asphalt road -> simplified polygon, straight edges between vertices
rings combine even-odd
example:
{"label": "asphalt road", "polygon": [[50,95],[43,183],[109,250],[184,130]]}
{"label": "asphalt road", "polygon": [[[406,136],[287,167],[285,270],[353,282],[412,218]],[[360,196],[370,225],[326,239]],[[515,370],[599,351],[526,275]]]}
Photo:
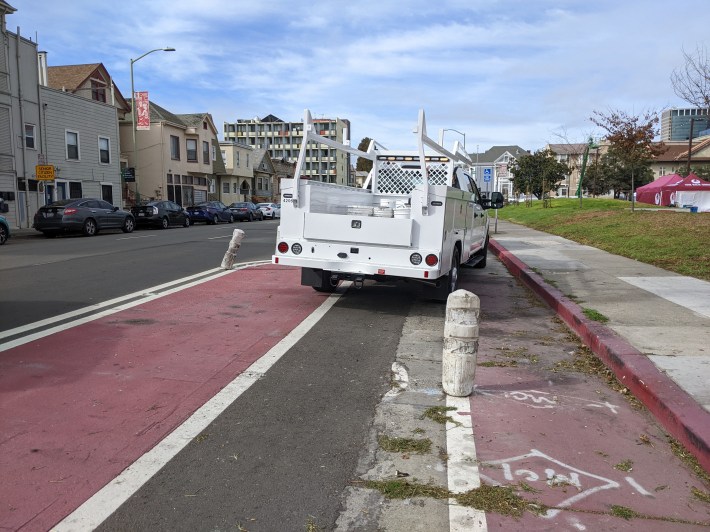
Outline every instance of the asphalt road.
{"label": "asphalt road", "polygon": [[255,384],[103,524],[98,530],[231,530],[268,531],[304,531],[309,522],[324,524],[330,529],[338,516],[342,491],[351,481],[377,403],[390,386],[390,369],[404,322],[413,300],[413,293],[401,284],[344,295],[319,323]]}
{"label": "asphalt road", "polygon": [[[306,335],[98,527],[102,530],[295,530],[397,530],[442,529],[450,510],[447,500],[388,501],[379,492],[362,486],[362,479],[391,480],[401,470],[420,482],[447,469],[447,450],[441,447],[421,457],[378,449],[378,435],[443,439],[445,427],[421,420],[424,407],[443,399],[439,389],[443,305],[425,300],[411,283],[366,283],[362,290],[349,290]],[[149,319],[139,319],[131,312],[120,313],[4,352],[0,365],[0,419],[5,437],[0,449],[14,470],[0,485],[0,499],[30,492],[23,504],[0,506],[0,528],[38,527],[43,521],[52,522],[81,502],[74,492],[105,485],[79,474],[91,460],[100,471],[115,465],[118,454],[156,430],[165,436],[181,421],[172,412],[196,407],[224,385],[228,375],[248,373],[246,358],[258,360],[284,331],[283,323],[298,314],[296,304],[328,297],[297,284],[297,273],[277,266],[262,267],[229,274],[136,308]],[[470,415],[481,479],[490,485],[524,486],[526,498],[552,506],[542,516],[530,511],[519,517],[488,512],[489,528],[516,530],[692,530],[707,527],[710,506],[693,494],[705,485],[674,455],[664,432],[649,415],[607,382],[605,370],[586,364],[584,350],[547,308],[509,276],[502,264],[490,256],[487,269],[462,271],[461,285],[481,297],[481,326],[476,389],[463,413]],[[77,249],[57,251],[53,268],[79,296],[76,306],[99,298],[83,270],[106,269],[121,278],[126,254],[133,263],[142,255],[161,256],[160,250],[181,249],[173,257],[194,256],[193,268],[124,288],[109,285],[105,298],[206,269],[203,262],[219,263],[235,226],[248,231],[237,260],[267,259],[273,246],[275,222],[139,232],[126,242],[122,233],[25,243],[13,248],[11,268],[2,259],[2,274],[25,268],[31,275],[33,246],[66,242]],[[395,359],[410,367],[409,389],[392,400],[382,396],[392,385],[390,368]],[[264,254],[247,255],[251,242],[263,242]],[[631,519],[614,513],[614,504],[630,510]],[[148,271],[139,269],[126,279],[144,278]],[[197,349],[210,341],[214,348],[207,353]],[[116,400],[120,408],[108,410],[108,400]],[[3,282],[1,296],[14,289]],[[421,348],[430,336],[431,352]],[[61,303],[60,294],[45,299]]]}
{"label": "asphalt road", "polygon": [[174,227],[167,230],[153,229],[140,229],[126,235],[119,230],[105,231],[94,237],[75,235],[46,240],[43,236],[13,239],[12,246],[4,246],[0,255],[0,332],[25,325],[219,267],[234,229],[242,229],[246,234],[239,251],[238,262],[269,260],[274,248],[276,228],[280,222],[275,221],[210,225],[198,224],[188,228]]}

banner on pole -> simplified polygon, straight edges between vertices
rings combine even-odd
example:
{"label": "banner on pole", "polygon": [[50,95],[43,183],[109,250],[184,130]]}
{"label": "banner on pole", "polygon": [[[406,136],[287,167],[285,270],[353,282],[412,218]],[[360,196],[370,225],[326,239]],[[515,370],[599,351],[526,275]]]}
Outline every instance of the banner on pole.
{"label": "banner on pole", "polygon": [[148,93],[147,91],[135,92],[137,120],[136,129],[139,130],[150,130],[150,117]]}

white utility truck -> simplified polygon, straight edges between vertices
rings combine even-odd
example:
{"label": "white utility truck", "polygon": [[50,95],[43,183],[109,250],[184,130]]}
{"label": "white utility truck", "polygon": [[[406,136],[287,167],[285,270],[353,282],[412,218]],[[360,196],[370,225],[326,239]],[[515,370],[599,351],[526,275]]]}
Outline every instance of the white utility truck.
{"label": "white utility truck", "polygon": [[[340,280],[351,280],[359,288],[365,279],[386,280],[397,279],[423,282],[431,286],[435,299],[444,299],[457,288],[459,266],[485,267],[488,244],[488,208],[502,208],[502,194],[493,192],[490,199],[484,199],[472,177],[473,162],[456,140],[452,152],[442,146],[443,130],[438,143],[427,136],[424,112],[420,111],[416,133],[418,147],[412,151],[390,151],[372,140],[366,152],[316,134],[310,112],[305,110],[303,136],[294,179],[281,180],[281,216],[272,263],[302,267],[301,283],[323,292],[334,291]],[[373,165],[363,188],[338,185],[301,178],[310,142],[312,149],[324,145],[371,160]]]}

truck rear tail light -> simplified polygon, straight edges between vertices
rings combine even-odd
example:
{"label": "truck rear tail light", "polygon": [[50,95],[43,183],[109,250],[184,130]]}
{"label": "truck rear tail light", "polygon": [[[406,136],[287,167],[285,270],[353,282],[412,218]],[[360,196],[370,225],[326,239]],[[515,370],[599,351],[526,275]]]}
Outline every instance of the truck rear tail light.
{"label": "truck rear tail light", "polygon": [[289,249],[289,247],[287,243],[285,242],[280,242],[277,247],[278,251],[281,253],[286,253]]}
{"label": "truck rear tail light", "polygon": [[299,255],[302,251],[302,247],[299,243],[295,243],[291,245],[291,250],[295,255]]}
{"label": "truck rear tail light", "polygon": [[410,257],[410,261],[413,265],[417,265],[421,264],[422,260],[422,256],[418,253],[413,253]]}
{"label": "truck rear tail light", "polygon": [[433,254],[429,254],[428,256],[427,254],[425,261],[427,265],[431,267],[437,265],[438,263],[438,258],[437,256]]}

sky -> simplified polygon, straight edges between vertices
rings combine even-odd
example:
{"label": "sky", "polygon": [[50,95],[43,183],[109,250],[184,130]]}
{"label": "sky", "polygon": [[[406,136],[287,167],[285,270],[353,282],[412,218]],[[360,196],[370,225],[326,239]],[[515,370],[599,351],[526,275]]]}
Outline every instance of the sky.
{"label": "sky", "polygon": [[428,136],[438,140],[442,128],[446,147],[465,140],[468,153],[482,152],[496,145],[517,145],[533,152],[550,143],[582,142],[603,132],[589,120],[594,111],[618,110],[635,115],[689,105],[674,94],[670,79],[673,69],[683,68],[683,51],[692,52],[707,44],[707,0],[580,1],[576,0],[309,0],[249,0],[125,0],[117,3],[82,0],[5,0],[18,10],[7,18],[7,28],[37,42],[39,50],[48,52],[48,66],[103,63],[126,99],[130,97],[130,61],[155,48],[174,47],[176,52],[154,52],[134,63],[135,91],[148,91],[151,100],[174,113],[211,113],[222,141],[224,122],[274,115],[285,121],[301,121],[307,108],[314,117],[350,119],[353,147],[364,137],[373,138],[390,149],[416,149],[414,130],[420,108],[425,111]]}

